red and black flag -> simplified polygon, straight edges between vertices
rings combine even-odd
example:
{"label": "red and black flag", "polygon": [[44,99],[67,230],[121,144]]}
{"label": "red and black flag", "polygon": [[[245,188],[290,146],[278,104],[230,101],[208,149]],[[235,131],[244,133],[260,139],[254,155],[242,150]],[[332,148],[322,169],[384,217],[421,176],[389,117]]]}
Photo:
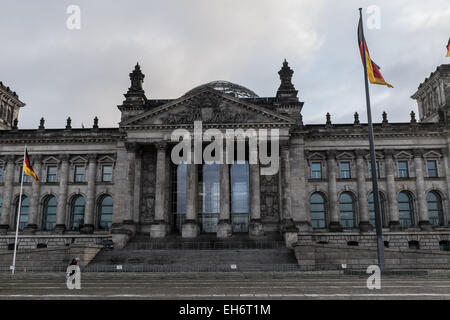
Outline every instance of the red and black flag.
{"label": "red and black flag", "polygon": [[[370,83],[374,84],[385,85],[393,89],[393,86],[386,82],[383,77],[380,71],[381,68],[373,61],[371,60],[368,48],[363,33],[362,19],[360,19],[358,26],[358,42],[362,60],[363,59],[366,58],[367,73]],[[365,53],[362,52],[365,48]],[[364,59],[363,62],[364,64]]]}
{"label": "red and black flag", "polygon": [[25,174],[32,177],[35,181],[39,181],[39,179],[32,167],[30,162],[29,157],[27,150],[25,150],[25,155],[23,169]]}
{"label": "red and black flag", "polygon": [[448,43],[446,47],[447,49],[447,53],[446,57],[450,57],[450,37]]}

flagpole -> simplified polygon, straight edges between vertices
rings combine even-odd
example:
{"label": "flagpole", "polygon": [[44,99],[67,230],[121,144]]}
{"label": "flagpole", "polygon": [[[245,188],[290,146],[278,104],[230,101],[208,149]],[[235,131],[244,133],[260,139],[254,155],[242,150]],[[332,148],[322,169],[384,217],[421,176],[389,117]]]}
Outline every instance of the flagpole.
{"label": "flagpole", "polygon": [[381,270],[385,269],[384,268],[384,245],[382,233],[382,221],[380,211],[381,213],[380,207],[378,185],[377,181],[376,158],[374,143],[373,125],[372,123],[371,108],[369,88],[368,79],[367,69],[366,52],[366,46],[363,28],[362,12],[362,8],[359,8],[361,25],[363,51],[362,49],[363,58],[364,72],[365,84],[366,100],[368,124],[368,130],[370,151],[371,167],[371,174],[375,214],[375,218],[377,242],[377,248],[378,264]]}
{"label": "flagpole", "polygon": [[17,217],[15,238],[14,247],[13,262],[12,271],[12,275],[14,275],[15,271],[16,260],[16,256],[18,244],[18,238],[19,226],[21,210],[21,205],[23,188],[24,172],[25,161],[26,153],[26,145],[25,143],[23,158],[23,163],[21,175],[20,196],[19,194],[18,210]]}

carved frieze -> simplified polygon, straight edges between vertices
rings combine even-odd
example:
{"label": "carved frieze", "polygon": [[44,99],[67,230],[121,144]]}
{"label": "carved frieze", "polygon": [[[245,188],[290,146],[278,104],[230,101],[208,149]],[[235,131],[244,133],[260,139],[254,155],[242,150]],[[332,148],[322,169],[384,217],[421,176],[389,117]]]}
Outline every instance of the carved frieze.
{"label": "carved frieze", "polygon": [[142,163],[142,186],[140,212],[140,222],[146,224],[154,222],[155,200],[155,193],[156,171],[156,156],[154,152],[144,151],[142,155],[144,161]]}
{"label": "carved frieze", "polygon": [[261,200],[260,204],[261,208],[261,217],[262,221],[271,222],[275,222],[279,220],[279,214],[280,210],[279,203],[279,179],[278,174],[274,175],[261,175],[260,180],[260,186]]}

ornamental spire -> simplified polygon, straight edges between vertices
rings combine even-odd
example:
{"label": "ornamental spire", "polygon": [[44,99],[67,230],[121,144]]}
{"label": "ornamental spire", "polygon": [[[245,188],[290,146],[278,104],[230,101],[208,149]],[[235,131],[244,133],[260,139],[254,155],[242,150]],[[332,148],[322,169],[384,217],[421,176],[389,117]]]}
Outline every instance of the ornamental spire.
{"label": "ornamental spire", "polygon": [[133,71],[129,74],[131,82],[131,86],[128,91],[128,93],[133,92],[135,92],[144,91],[142,85],[145,76],[142,72],[139,64],[138,61]]}
{"label": "ornamental spire", "polygon": [[281,83],[276,95],[278,103],[279,102],[287,103],[292,102],[298,102],[298,98],[297,96],[298,92],[292,83],[292,76],[294,72],[289,66],[287,61],[285,58],[281,69],[278,73],[280,77]]}

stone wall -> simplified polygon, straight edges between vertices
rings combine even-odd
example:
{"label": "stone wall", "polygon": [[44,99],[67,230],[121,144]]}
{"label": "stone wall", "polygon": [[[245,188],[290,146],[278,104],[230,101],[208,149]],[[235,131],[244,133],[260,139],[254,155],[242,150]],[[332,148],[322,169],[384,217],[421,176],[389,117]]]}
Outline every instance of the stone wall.
{"label": "stone wall", "polygon": [[[307,270],[342,269],[366,269],[370,265],[377,265],[377,252],[376,248],[355,247],[338,245],[300,244],[295,244],[294,250],[297,260],[302,269]],[[398,249],[384,249],[385,259],[385,265],[387,269],[450,269],[450,252],[446,251],[426,250]]]}
{"label": "stone wall", "polygon": [[[450,241],[450,231],[420,232],[418,231],[414,232],[408,231],[410,232],[387,232],[383,233],[383,240],[388,242],[389,248],[400,249],[409,249],[409,241],[419,241],[420,249],[429,250],[439,250],[440,248],[439,241]],[[298,242],[301,244],[325,244],[347,246],[348,243],[353,242],[357,242],[359,247],[372,249],[376,249],[376,235],[374,232],[362,233],[337,233],[299,233],[298,238]]]}
{"label": "stone wall", "polygon": [[[111,235],[72,235],[68,234],[66,235],[20,235],[18,241],[18,250],[24,250],[37,249],[39,244],[41,246],[45,245],[46,248],[53,248],[70,247],[74,245],[101,245],[103,240],[111,240]],[[15,234],[10,234],[8,235],[0,236],[0,252],[5,251],[14,244],[15,238]]]}

